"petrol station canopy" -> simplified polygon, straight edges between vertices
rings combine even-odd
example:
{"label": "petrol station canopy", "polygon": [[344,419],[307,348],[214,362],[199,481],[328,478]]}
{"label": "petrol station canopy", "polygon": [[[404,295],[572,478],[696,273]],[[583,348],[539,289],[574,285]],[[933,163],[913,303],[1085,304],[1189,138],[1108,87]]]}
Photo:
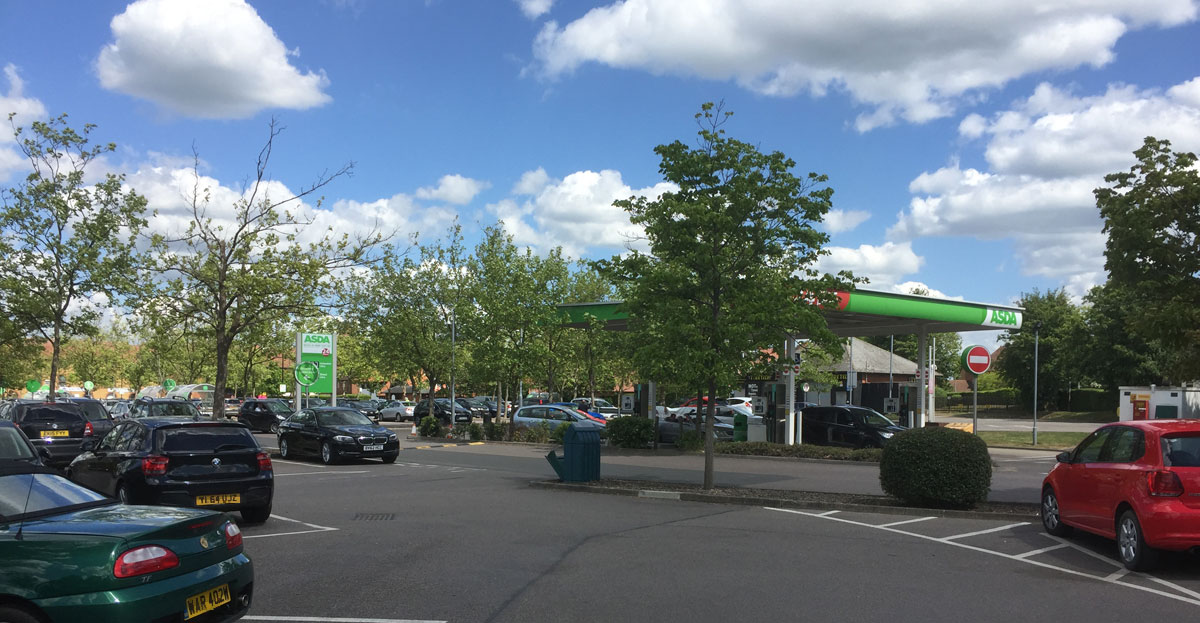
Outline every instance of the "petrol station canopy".
{"label": "petrol station canopy", "polygon": [[[840,337],[860,337],[895,334],[899,335],[921,333],[964,332],[983,330],[1016,330],[1022,327],[1023,309],[1015,306],[961,301],[862,289],[849,292],[838,292],[838,306],[834,309],[822,310],[830,330]],[[607,328],[613,330],[627,330],[628,314],[621,301],[558,305],[559,309],[567,315],[568,326],[585,327],[589,315],[605,323]]]}

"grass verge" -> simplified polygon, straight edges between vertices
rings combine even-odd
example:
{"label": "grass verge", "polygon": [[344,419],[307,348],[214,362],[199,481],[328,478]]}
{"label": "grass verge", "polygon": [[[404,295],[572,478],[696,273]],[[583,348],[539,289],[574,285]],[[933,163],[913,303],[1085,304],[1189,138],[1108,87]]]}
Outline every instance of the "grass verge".
{"label": "grass verge", "polygon": [[[1117,422],[1118,414],[1114,411],[1077,412],[1073,411],[1053,411],[1040,413],[1038,417],[1039,421],[1049,421],[1071,423],[1094,423],[1099,424]],[[1027,420],[1032,422],[1032,412],[1023,409],[987,408],[981,406],[978,413],[980,418],[997,419]],[[950,415],[962,417],[970,417],[972,413],[970,408],[941,408],[936,411],[939,416]]]}
{"label": "grass verge", "polygon": [[870,462],[879,462],[883,450],[877,449],[856,449],[805,444],[789,446],[766,442],[718,442],[713,446],[716,454],[822,459]]}
{"label": "grass verge", "polygon": [[1053,431],[1039,432],[1037,445],[1032,445],[1032,431],[980,431],[979,436],[990,446],[1000,446],[1047,450],[1071,450],[1090,433],[1084,432],[1061,432]]}

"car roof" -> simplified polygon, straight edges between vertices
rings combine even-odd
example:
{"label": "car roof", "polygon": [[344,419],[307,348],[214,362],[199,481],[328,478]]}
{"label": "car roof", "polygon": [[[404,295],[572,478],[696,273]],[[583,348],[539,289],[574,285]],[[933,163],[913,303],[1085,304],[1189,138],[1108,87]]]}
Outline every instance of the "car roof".
{"label": "car roof", "polygon": [[1200,419],[1164,419],[1162,420],[1146,420],[1114,422],[1106,426],[1129,426],[1143,430],[1155,431],[1161,434],[1180,432],[1200,432]]}
{"label": "car roof", "polygon": [[191,417],[181,416],[166,416],[164,417],[151,417],[134,419],[130,421],[139,423],[149,428],[158,428],[168,426],[231,426],[247,428],[244,424],[233,420],[214,420],[206,418],[196,419]]}

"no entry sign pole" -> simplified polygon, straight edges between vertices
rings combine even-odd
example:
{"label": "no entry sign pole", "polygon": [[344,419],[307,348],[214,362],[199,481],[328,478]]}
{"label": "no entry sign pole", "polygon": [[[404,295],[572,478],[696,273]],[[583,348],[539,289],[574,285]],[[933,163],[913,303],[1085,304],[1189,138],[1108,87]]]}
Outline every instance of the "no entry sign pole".
{"label": "no entry sign pole", "polygon": [[972,430],[977,436],[978,432],[977,400],[978,390],[978,377],[989,369],[991,361],[991,354],[982,346],[975,345],[966,347],[962,352],[960,359],[963,369],[974,376],[972,418],[973,426]]}

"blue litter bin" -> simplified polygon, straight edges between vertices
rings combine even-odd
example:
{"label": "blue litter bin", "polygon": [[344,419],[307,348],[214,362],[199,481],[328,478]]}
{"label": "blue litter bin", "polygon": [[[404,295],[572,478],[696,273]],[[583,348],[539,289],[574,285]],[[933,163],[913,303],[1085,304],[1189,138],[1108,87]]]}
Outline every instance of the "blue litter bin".
{"label": "blue litter bin", "polygon": [[546,457],[563,482],[588,482],[600,479],[600,465],[601,427],[593,422],[576,422],[571,424],[564,436],[563,445],[564,452],[561,461],[552,450]]}

